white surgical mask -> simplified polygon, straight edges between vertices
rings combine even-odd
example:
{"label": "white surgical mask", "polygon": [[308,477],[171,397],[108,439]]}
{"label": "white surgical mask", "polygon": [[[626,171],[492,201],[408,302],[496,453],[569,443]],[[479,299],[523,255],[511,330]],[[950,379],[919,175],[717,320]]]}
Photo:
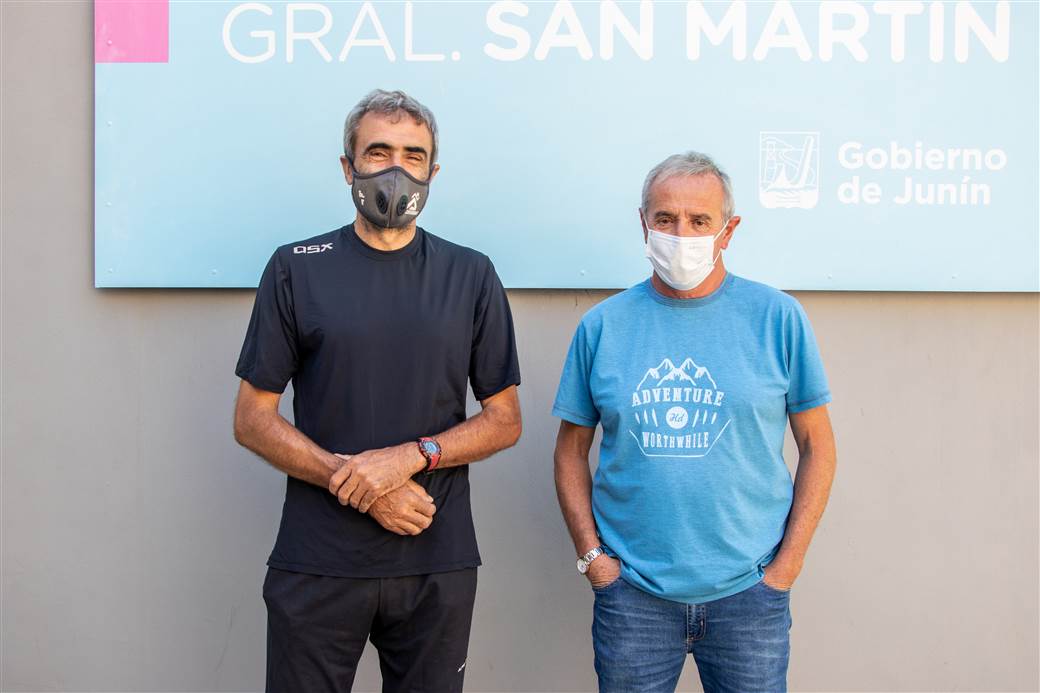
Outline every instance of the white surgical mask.
{"label": "white surgical mask", "polygon": [[714,236],[681,237],[647,228],[646,255],[660,278],[673,289],[680,291],[688,291],[702,283],[712,271],[720,253],[713,255],[715,241],[723,232],[728,224],[728,219],[720,231]]}

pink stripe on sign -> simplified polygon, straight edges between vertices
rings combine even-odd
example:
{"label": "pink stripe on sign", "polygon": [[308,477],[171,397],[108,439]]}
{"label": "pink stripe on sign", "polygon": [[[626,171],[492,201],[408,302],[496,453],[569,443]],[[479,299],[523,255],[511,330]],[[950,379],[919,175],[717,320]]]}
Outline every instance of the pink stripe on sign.
{"label": "pink stripe on sign", "polygon": [[130,62],[146,63],[151,62],[168,62],[169,0],[95,0],[95,63]]}

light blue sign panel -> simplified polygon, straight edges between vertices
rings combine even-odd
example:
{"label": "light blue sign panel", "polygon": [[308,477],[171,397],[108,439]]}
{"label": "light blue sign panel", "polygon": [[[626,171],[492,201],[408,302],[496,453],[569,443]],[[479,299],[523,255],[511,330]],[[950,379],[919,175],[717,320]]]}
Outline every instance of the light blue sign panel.
{"label": "light blue sign panel", "polygon": [[169,4],[168,63],[96,63],[96,285],[100,287],[253,287],[275,246],[331,230],[351,221],[355,213],[339,166],[344,116],[371,88],[403,89],[432,108],[442,129],[440,172],[419,222],[430,231],[489,254],[508,287],[612,288],[629,286],[648,275],[637,211],[645,172],[671,153],[692,149],[709,153],[732,175],[741,223],[725,260],[732,271],[786,289],[1040,291],[1040,208],[1038,204],[1038,82],[1040,11],[1036,3],[538,2],[295,3],[173,2]]}

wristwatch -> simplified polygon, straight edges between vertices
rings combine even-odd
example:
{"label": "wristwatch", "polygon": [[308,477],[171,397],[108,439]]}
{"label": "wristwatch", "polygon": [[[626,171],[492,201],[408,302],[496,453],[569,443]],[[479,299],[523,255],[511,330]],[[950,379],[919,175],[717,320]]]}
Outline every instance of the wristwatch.
{"label": "wristwatch", "polygon": [[597,546],[582,556],[578,558],[576,563],[578,572],[583,575],[587,573],[589,566],[594,559],[605,553],[605,552],[602,546]]}
{"label": "wristwatch", "polygon": [[426,472],[430,472],[437,468],[440,461],[442,450],[440,445],[435,439],[428,437],[422,437],[417,441],[420,453],[427,459],[427,464],[424,470]]}

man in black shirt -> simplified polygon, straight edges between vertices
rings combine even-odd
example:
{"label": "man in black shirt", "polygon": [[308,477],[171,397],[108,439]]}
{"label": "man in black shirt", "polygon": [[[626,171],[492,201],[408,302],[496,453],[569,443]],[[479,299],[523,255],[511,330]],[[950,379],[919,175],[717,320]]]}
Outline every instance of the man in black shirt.
{"label": "man in black shirt", "polygon": [[[358,212],[354,224],[276,249],[263,274],[236,372],[241,379],[235,414],[235,439],[288,475],[282,519],[263,589],[268,611],[267,691],[349,691],[365,641],[371,639],[379,653],[385,691],[461,691],[479,559],[470,510],[467,465],[516,443],[522,427],[516,388],[520,381],[512,319],[504,290],[488,257],[425,232],[415,224],[437,170],[437,128],[431,111],[403,93],[377,90],[365,97],[346,118],[342,166]],[[278,414],[279,396],[292,379],[294,426]],[[467,420],[465,409],[467,380],[483,410]]]}

